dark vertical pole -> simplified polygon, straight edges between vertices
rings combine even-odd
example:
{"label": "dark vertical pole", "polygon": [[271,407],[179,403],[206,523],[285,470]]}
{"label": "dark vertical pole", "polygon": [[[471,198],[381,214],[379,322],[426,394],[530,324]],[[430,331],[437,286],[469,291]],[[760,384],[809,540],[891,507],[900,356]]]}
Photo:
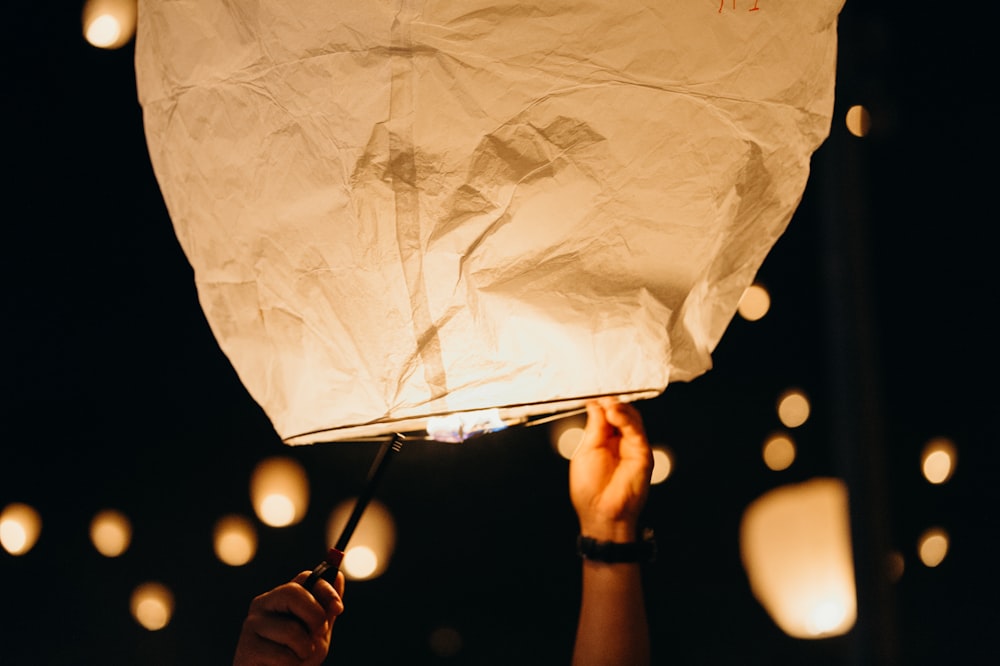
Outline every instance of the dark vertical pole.
{"label": "dark vertical pole", "polygon": [[[851,136],[845,129],[844,116],[850,105],[857,70],[852,65],[854,53],[841,47],[838,68],[838,89],[831,136],[815,157],[821,189],[820,210],[830,377],[832,440],[836,453],[836,464],[848,488],[859,615],[851,636],[852,663],[858,666],[891,666],[897,662],[894,600],[888,575],[889,525],[881,387],[873,309],[868,234],[871,223],[866,205],[864,139]],[[849,37],[858,28],[845,13],[840,22],[841,44],[858,44]]]}

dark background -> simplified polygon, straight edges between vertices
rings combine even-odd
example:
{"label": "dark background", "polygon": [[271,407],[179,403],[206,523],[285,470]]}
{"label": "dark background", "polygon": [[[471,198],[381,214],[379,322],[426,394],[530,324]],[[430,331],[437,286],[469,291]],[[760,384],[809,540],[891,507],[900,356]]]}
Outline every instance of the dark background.
{"label": "dark background", "polygon": [[[660,542],[660,557],[644,575],[656,664],[988,664],[995,657],[997,624],[994,347],[996,190],[993,43],[984,7],[848,1],[842,15],[837,101],[830,138],[816,154],[803,204],[758,274],[773,296],[773,311],[759,323],[734,319],[707,374],[639,405],[653,442],[668,445],[676,455],[675,474],[653,489],[645,514]],[[6,27],[3,92],[5,191],[2,256],[4,345],[0,503],[28,502],[42,513],[43,531],[35,549],[18,558],[0,550],[0,664],[228,664],[249,599],[323,559],[325,518],[336,503],[359,492],[376,444],[284,447],[219,350],[199,309],[190,268],[177,243],[147,157],[129,46],[110,52],[87,46],[81,35],[78,2],[18,3]],[[387,573],[373,581],[350,583],[329,664],[568,664],[580,591],[575,519],[566,492],[566,462],[552,451],[544,428],[516,428],[456,446],[425,444],[404,447],[378,493],[397,520],[398,545]],[[738,555],[738,523],[747,503],[777,485],[828,474],[842,476],[852,487],[861,609],[857,626],[846,636],[816,642],[788,638],[774,625],[751,594]],[[215,560],[210,539],[214,521],[226,512],[252,516],[247,483],[255,463],[270,455],[290,455],[305,464],[313,488],[309,516],[294,528],[259,528],[260,550],[251,564],[235,569]],[[773,410],[776,396],[791,385],[803,388],[813,401],[813,418],[794,433],[800,455],[789,470],[770,473],[760,460],[760,443],[779,426]],[[162,631],[146,632],[128,614],[131,589],[149,579],[166,583],[177,597],[174,620]],[[126,512],[134,526],[133,545],[120,559],[105,559],[88,544],[88,521],[105,506]],[[958,470],[949,484],[933,488],[919,477],[919,450],[934,436],[950,436],[959,448]],[[929,570],[916,559],[917,536],[930,525],[947,529],[952,547],[942,565]],[[847,134],[842,115],[855,102],[871,109],[873,129],[865,140]],[[459,632],[462,649],[453,657],[435,657],[427,641],[443,625]],[[907,564],[901,579],[886,584],[875,555],[886,548],[902,553]]]}

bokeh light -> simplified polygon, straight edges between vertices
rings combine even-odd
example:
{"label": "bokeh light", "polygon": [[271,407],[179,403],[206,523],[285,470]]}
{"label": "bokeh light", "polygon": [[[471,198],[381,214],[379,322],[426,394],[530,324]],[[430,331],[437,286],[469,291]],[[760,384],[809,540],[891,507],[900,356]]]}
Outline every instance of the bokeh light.
{"label": "bokeh light", "polygon": [[215,525],[213,535],[213,542],[215,554],[220,561],[231,566],[243,566],[252,560],[256,554],[258,541],[256,531],[251,521],[244,516],[232,514],[220,518]]}
{"label": "bokeh light", "polygon": [[870,114],[864,106],[858,105],[854,105],[850,107],[845,115],[845,124],[849,132],[855,136],[859,137],[863,137],[867,135],[871,126]]}
{"label": "bokeh light", "polygon": [[918,555],[922,563],[926,566],[932,568],[939,566],[944,561],[949,549],[949,537],[946,531],[939,527],[933,527],[922,533],[918,540]]}
{"label": "bokeh light", "polygon": [[128,43],[135,36],[137,13],[137,5],[136,0],[87,0],[84,6],[82,17],[83,33],[86,40],[93,46],[104,49],[117,49]]}
{"label": "bokeh light", "polygon": [[158,582],[146,582],[136,587],[132,594],[130,608],[133,618],[143,627],[151,631],[156,631],[162,629],[168,625],[172,618],[174,607],[174,600],[172,592],[164,585]]}
{"label": "bokeh light", "polygon": [[751,503],[744,512],[740,527],[740,554],[753,594],[780,628],[791,637],[813,639],[844,634],[852,628],[856,619],[857,609],[846,483],[835,478],[816,478],[803,483],[786,485],[769,491]]}
{"label": "bokeh light", "polygon": [[34,507],[24,503],[15,502],[7,505],[0,515],[0,543],[6,551],[14,555],[22,555],[30,551],[34,546],[40,535],[42,524],[40,515]]}
{"label": "bokeh light", "polygon": [[746,321],[757,321],[765,316],[769,310],[770,306],[770,296],[766,288],[756,283],[749,286],[744,292],[738,304],[737,311]]}
{"label": "bokeh light", "polygon": [[886,563],[888,580],[893,583],[898,582],[903,576],[905,569],[905,558],[899,551],[893,550],[888,553]]}
{"label": "bokeh light", "polygon": [[348,548],[343,561],[342,565],[345,575],[355,580],[363,580],[372,577],[379,565],[379,558],[368,546],[353,546]]}
{"label": "bokeh light", "polygon": [[805,394],[799,389],[792,388],[786,391],[780,395],[777,404],[777,411],[779,419],[783,425],[789,428],[795,428],[801,426],[808,420],[810,413],[810,404]]}
{"label": "bokeh light", "polygon": [[652,447],[653,461],[653,468],[651,476],[651,483],[655,485],[663,482],[669,477],[673,469],[673,453],[668,447],[660,445],[656,445]]}
{"label": "bokeh light", "polygon": [[[367,580],[380,576],[387,568],[395,546],[396,531],[395,522],[389,509],[379,501],[372,499],[365,508],[347,544],[341,569],[348,580]],[[329,544],[337,544],[357,501],[355,497],[339,503],[331,512],[327,526],[327,538]]]}
{"label": "bokeh light", "polygon": [[274,527],[283,527],[298,523],[304,516],[308,508],[309,492],[308,478],[302,465],[296,460],[288,457],[274,456],[261,461],[254,469],[251,479],[251,501],[257,516],[265,524]]}
{"label": "bokeh light", "polygon": [[553,422],[549,427],[549,435],[551,446],[562,458],[570,459],[582,440],[586,421],[585,415],[577,414]]}
{"label": "bokeh light", "polygon": [[950,439],[939,437],[931,440],[924,447],[921,458],[922,473],[927,481],[933,484],[942,484],[948,481],[953,475],[957,461],[957,451],[955,445]]}
{"label": "bokeh light", "polygon": [[90,538],[97,551],[108,558],[121,556],[128,548],[131,542],[132,528],[130,521],[122,512],[112,509],[106,509],[97,513],[93,518],[90,525]]}
{"label": "bokeh light", "polygon": [[767,438],[762,447],[762,457],[766,466],[773,471],[779,471],[787,469],[794,462],[796,455],[796,448],[792,439],[785,434],[779,433],[774,433]]}

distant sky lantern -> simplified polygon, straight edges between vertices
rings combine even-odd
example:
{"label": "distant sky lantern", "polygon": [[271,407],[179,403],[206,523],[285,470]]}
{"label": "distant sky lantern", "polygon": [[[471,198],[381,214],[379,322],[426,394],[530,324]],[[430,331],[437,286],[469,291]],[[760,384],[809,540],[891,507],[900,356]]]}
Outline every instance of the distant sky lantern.
{"label": "distant sky lantern", "polygon": [[845,124],[850,132],[857,137],[863,137],[867,135],[870,129],[871,123],[869,112],[864,106],[858,105],[854,105],[850,107],[845,115]]}
{"label": "distant sky lantern", "polygon": [[308,478],[302,465],[295,459],[282,456],[275,456],[262,460],[253,470],[250,482],[250,494],[254,510],[262,522],[273,527],[282,527],[298,523],[304,517],[308,507],[309,495]]}
{"label": "distant sky lantern", "polygon": [[84,36],[91,45],[106,49],[116,49],[122,47],[132,39],[135,34],[137,5],[136,0],[87,0],[83,9],[82,21]]}
{"label": "distant sky lantern", "polygon": [[219,560],[231,566],[242,566],[251,561],[256,554],[257,548],[257,533],[250,520],[240,515],[228,515],[221,518],[216,522],[213,532],[213,544],[215,553]]}
{"label": "distant sky lantern", "polygon": [[498,3],[494,0],[261,2],[140,0],[136,52],[137,82],[150,158],[180,244],[193,268],[200,303],[222,349],[285,443],[300,444],[423,432],[432,417],[492,410],[503,425],[577,409],[591,396],[614,395],[629,400],[657,396],[672,381],[689,381],[711,368],[711,356],[759,267],[789,222],[803,194],[813,153],[829,133],[833,105],[837,19],[843,0],[760,4],[756,11],[719,11],[718,4],[651,0]]}
{"label": "distant sky lantern", "polygon": [[[381,575],[387,567],[395,546],[396,533],[394,520],[388,508],[377,501],[372,501],[368,505],[351,537],[344,555],[343,570],[347,578],[357,580],[371,579]],[[351,499],[341,503],[331,512],[327,528],[329,544],[336,542],[351,514],[355,501]]]}
{"label": "distant sky lantern", "polygon": [[674,457],[672,452],[668,447],[661,445],[654,445],[652,449],[654,465],[651,475],[651,484],[658,484],[663,482],[671,475],[673,468],[673,461]]}
{"label": "distant sky lantern", "polygon": [[795,444],[789,436],[783,433],[772,433],[765,441],[762,448],[762,457],[767,467],[774,471],[780,471],[788,468],[794,461],[796,454]]}
{"label": "distant sky lantern", "polygon": [[918,555],[922,563],[929,568],[935,568],[943,562],[947,554],[950,540],[946,531],[939,527],[933,527],[924,531],[920,536],[918,540]]}
{"label": "distant sky lantern", "polygon": [[100,510],[93,518],[90,527],[90,535],[92,543],[101,554],[107,557],[118,557],[126,551],[131,543],[132,531],[131,523],[127,517],[119,511],[112,509]]}
{"label": "distant sky lantern", "polygon": [[808,398],[800,389],[794,388],[784,392],[779,396],[776,409],[780,420],[785,427],[794,428],[799,427],[805,423],[808,419],[810,414],[810,404]]}
{"label": "distant sky lantern", "polygon": [[154,581],[139,584],[133,591],[130,602],[130,607],[133,618],[142,626],[151,631],[157,631],[167,626],[172,619],[174,608],[174,597],[170,589],[161,583]]}
{"label": "distant sky lantern", "polygon": [[36,509],[30,505],[18,501],[7,505],[0,514],[0,544],[8,552],[14,555],[22,555],[30,551],[38,540],[41,531],[42,523],[40,515]]}
{"label": "distant sky lantern", "polygon": [[752,284],[745,291],[738,304],[738,312],[745,319],[749,321],[756,321],[762,318],[768,311],[770,307],[770,295],[766,288],[759,284]]}
{"label": "distant sky lantern", "polygon": [[796,638],[815,639],[844,634],[854,626],[857,611],[846,485],[838,479],[818,478],[800,484],[783,486],[762,495],[745,510],[740,527],[740,551],[752,592],[774,621],[784,632]]}
{"label": "distant sky lantern", "polygon": [[582,440],[587,417],[583,414],[575,414],[571,416],[553,421],[549,426],[550,442],[554,450],[563,458],[570,459]]}
{"label": "distant sky lantern", "polygon": [[939,437],[928,441],[922,452],[921,459],[921,466],[924,477],[931,483],[937,485],[947,482],[953,474],[957,461],[957,452],[952,440],[945,438]]}

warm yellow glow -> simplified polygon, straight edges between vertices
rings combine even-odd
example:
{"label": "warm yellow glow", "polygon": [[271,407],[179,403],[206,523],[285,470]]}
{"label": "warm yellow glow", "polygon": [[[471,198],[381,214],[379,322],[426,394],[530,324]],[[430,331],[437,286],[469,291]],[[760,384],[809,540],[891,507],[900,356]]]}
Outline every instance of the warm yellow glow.
{"label": "warm yellow glow", "polygon": [[231,566],[241,566],[246,564],[254,558],[257,548],[257,534],[251,521],[240,515],[229,515],[221,518],[216,522],[214,529],[214,548],[217,558],[224,563]]}
{"label": "warm yellow glow", "polygon": [[890,581],[894,583],[899,581],[901,579],[905,569],[905,561],[903,555],[897,551],[892,551],[887,556],[887,574]]}
{"label": "warm yellow glow", "polygon": [[770,303],[770,297],[768,291],[761,285],[755,283],[748,287],[744,292],[739,302],[737,312],[745,319],[749,321],[756,321],[762,318],[769,311]]}
{"label": "warm yellow glow", "polygon": [[504,429],[508,426],[500,417],[499,409],[492,409],[454,413],[444,416],[435,416],[428,418],[426,430],[430,438],[437,441],[457,443],[463,442],[470,437]]}
{"label": "warm yellow glow", "polygon": [[673,456],[671,451],[667,448],[663,446],[652,446],[653,460],[653,468],[651,476],[651,484],[659,484],[666,480],[672,472],[673,462]]}
{"label": "warm yellow glow", "polygon": [[849,108],[845,116],[845,124],[850,133],[858,137],[865,137],[868,133],[871,125],[869,111],[863,106],[859,105],[855,105]]}
{"label": "warm yellow glow", "polygon": [[808,419],[810,414],[810,405],[808,400],[804,393],[797,389],[790,389],[782,394],[779,398],[777,408],[779,420],[787,427],[792,428],[798,427],[805,423]]}
{"label": "warm yellow glow", "polygon": [[23,555],[32,549],[40,535],[41,527],[41,519],[39,514],[32,506],[22,503],[11,503],[5,507],[0,516],[0,544],[7,551],[13,555]]}
{"label": "warm yellow glow", "polygon": [[945,558],[947,554],[949,546],[949,538],[947,533],[943,529],[935,527],[927,530],[921,535],[918,541],[918,552],[920,560],[925,566],[933,568],[941,564]]}
{"label": "warm yellow glow", "polygon": [[582,438],[586,421],[585,416],[581,415],[574,416],[561,419],[553,422],[549,427],[550,442],[554,450],[562,457],[566,459],[571,459]]}
{"label": "warm yellow glow", "polygon": [[556,447],[559,454],[566,459],[571,459],[581,442],[584,434],[584,429],[579,427],[568,427],[563,430],[558,439]]}
{"label": "warm yellow glow", "polygon": [[173,595],[167,587],[157,582],[147,582],[136,587],[132,594],[130,606],[132,615],[139,624],[150,631],[160,630],[168,625],[172,617],[174,605]]}
{"label": "warm yellow glow", "polygon": [[251,478],[251,501],[257,515],[262,522],[273,527],[283,527],[298,523],[304,516],[308,507],[309,491],[308,480],[304,469],[298,461],[287,457],[271,457],[260,462],[255,468]]}
{"label": "warm yellow glow", "polygon": [[119,511],[111,509],[107,509],[97,513],[91,521],[90,530],[90,538],[98,552],[107,557],[118,557],[127,550],[131,542],[132,530],[131,524],[127,517]]}
{"label": "warm yellow glow", "polygon": [[345,576],[354,579],[368,579],[378,568],[379,561],[377,556],[371,549],[366,546],[355,546],[347,548],[342,565]]}
{"label": "warm yellow glow", "polygon": [[85,28],[85,37],[92,45],[104,48],[110,47],[113,44],[117,43],[122,33],[121,25],[115,17],[107,14],[103,14],[94,18]]}
{"label": "warm yellow glow", "polygon": [[762,448],[762,456],[765,463],[768,468],[774,471],[780,471],[786,469],[794,462],[796,455],[796,450],[794,442],[787,435],[781,434],[772,434],[765,442]]}
{"label": "warm yellow glow", "polygon": [[83,11],[82,22],[85,39],[93,46],[106,49],[117,49],[129,42],[135,34],[136,22],[136,0],[87,0]]}
{"label": "warm yellow glow", "polygon": [[[377,577],[385,571],[395,546],[395,523],[389,510],[381,503],[376,500],[371,500],[365,509],[347,545],[342,569],[346,578],[352,580],[365,580]],[[355,505],[356,499],[352,498],[337,505],[331,513],[327,527],[328,543],[333,544],[337,543]]]}
{"label": "warm yellow glow", "polygon": [[935,438],[927,443],[922,454],[922,469],[924,477],[932,484],[942,484],[949,480],[954,472],[957,459],[957,451],[951,440],[944,438]]}
{"label": "warm yellow glow", "polygon": [[267,524],[276,527],[282,527],[287,526],[293,523],[295,519],[295,507],[292,501],[288,496],[281,494],[272,494],[264,497],[261,501],[259,507],[259,513],[263,521]]}
{"label": "warm yellow glow", "polygon": [[856,597],[850,535],[846,486],[838,479],[818,478],[799,484],[783,486],[762,495],[745,510],[740,527],[740,552],[752,592],[778,626],[791,637],[811,639],[840,635],[850,630],[856,619]]}

